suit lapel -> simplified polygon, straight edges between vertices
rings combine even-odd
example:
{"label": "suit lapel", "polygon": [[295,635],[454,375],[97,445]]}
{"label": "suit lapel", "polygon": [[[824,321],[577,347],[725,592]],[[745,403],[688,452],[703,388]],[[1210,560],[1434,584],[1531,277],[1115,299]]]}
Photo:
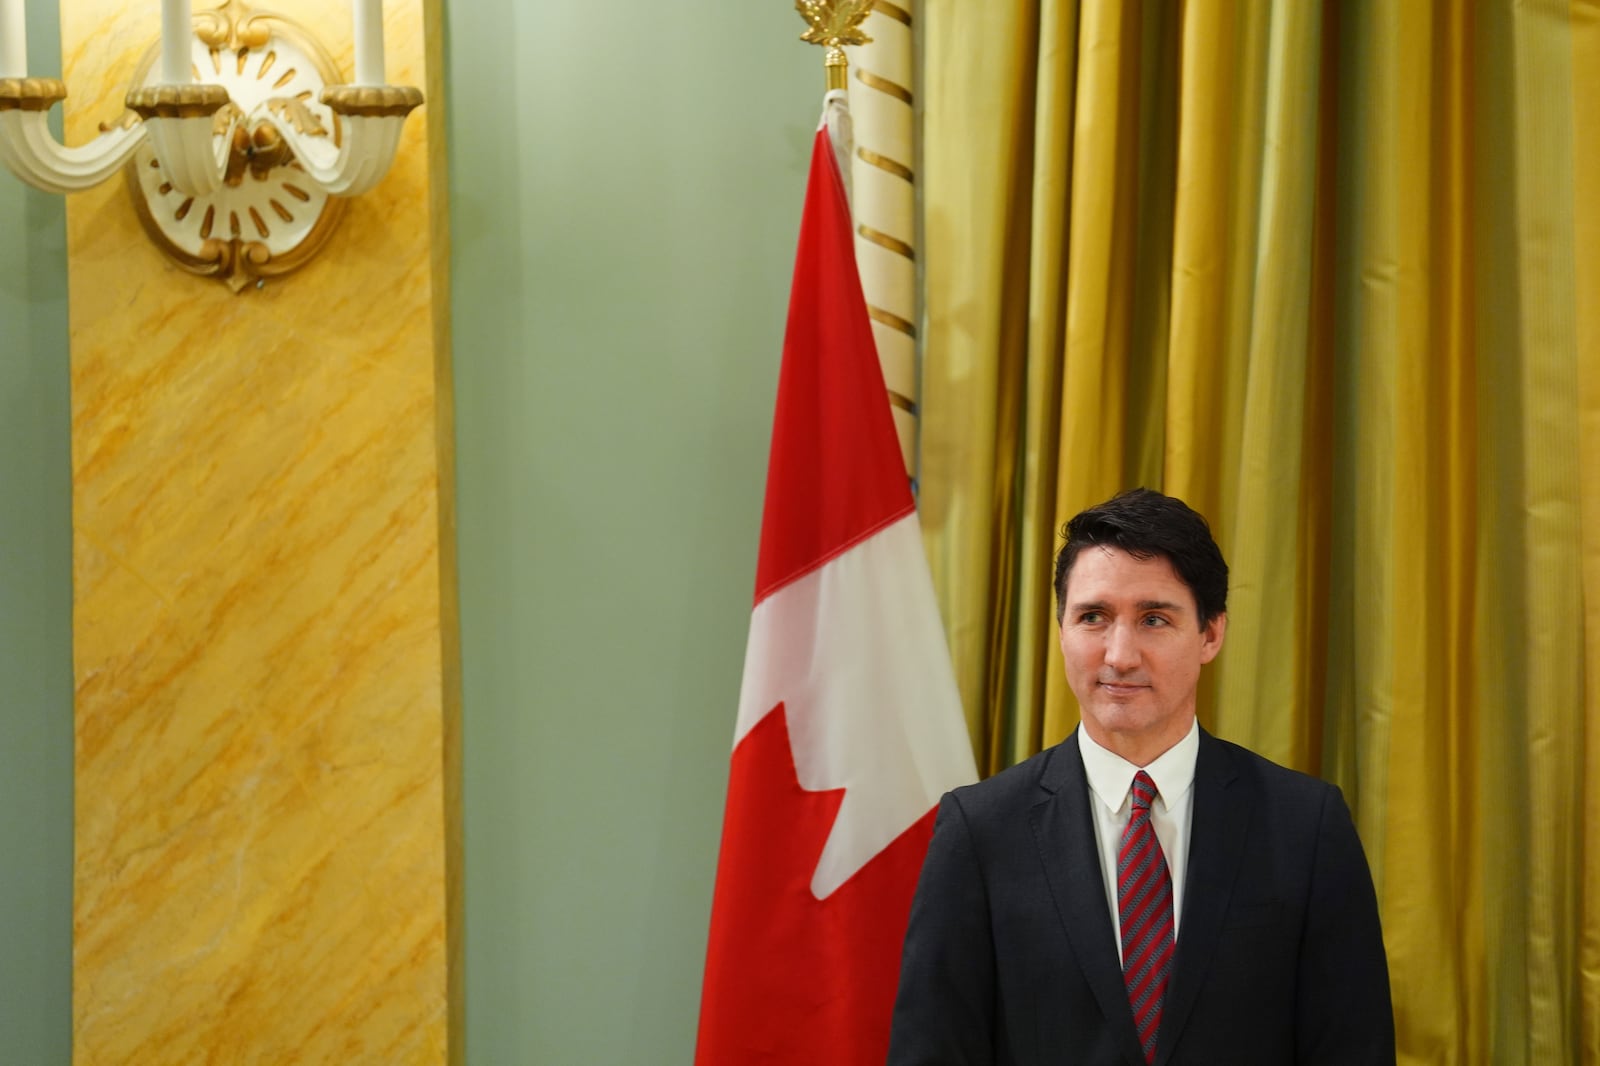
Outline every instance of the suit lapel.
{"label": "suit lapel", "polygon": [[1173,968],[1158,1044],[1156,1066],[1167,1063],[1192,1009],[1217,945],[1242,858],[1256,798],[1252,789],[1234,773],[1228,748],[1202,729],[1196,763],[1190,845],[1185,884],[1185,895]]}
{"label": "suit lapel", "polygon": [[1058,745],[1039,781],[1046,795],[1030,810],[1030,822],[1053,899],[1075,956],[1111,1030],[1116,1033],[1130,1062],[1144,1063],[1119,963],[1089,804],[1089,792],[1075,732]]}

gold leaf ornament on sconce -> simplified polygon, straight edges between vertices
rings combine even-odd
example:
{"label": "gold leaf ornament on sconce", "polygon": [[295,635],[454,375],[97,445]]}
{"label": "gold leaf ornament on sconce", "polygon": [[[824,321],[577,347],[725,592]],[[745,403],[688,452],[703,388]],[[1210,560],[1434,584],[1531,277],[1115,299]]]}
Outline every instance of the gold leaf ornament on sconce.
{"label": "gold leaf ornament on sconce", "polygon": [[[423,102],[417,88],[383,84],[382,0],[354,0],[357,85],[343,84],[331,55],[304,26],[280,15],[252,10],[241,0],[225,0],[219,7],[194,13],[186,38],[177,31],[185,21],[164,21],[162,39],[140,59],[126,97],[127,111],[88,145],[68,149],[56,142],[45,126],[45,112],[67,94],[59,80],[0,77],[0,161],[37,188],[64,193],[93,186],[122,166],[142,226],[164,254],[188,272],[221,279],[237,292],[300,267],[324,246],[343,214],[346,200],[375,186],[389,170],[407,114]],[[15,44],[0,59],[14,68],[26,59]]]}
{"label": "gold leaf ornament on sconce", "polygon": [[269,111],[290,123],[296,131],[306,136],[328,136],[328,130],[311,110],[302,100],[295,98],[274,98],[268,102]]}

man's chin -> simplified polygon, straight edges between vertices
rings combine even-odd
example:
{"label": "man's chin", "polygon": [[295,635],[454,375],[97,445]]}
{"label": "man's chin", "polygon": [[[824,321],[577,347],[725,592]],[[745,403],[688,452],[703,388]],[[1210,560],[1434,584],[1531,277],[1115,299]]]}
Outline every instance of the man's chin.
{"label": "man's chin", "polygon": [[1094,722],[1102,731],[1123,735],[1137,735],[1151,730],[1155,724],[1154,710],[1141,705],[1138,701],[1098,699],[1089,709]]}

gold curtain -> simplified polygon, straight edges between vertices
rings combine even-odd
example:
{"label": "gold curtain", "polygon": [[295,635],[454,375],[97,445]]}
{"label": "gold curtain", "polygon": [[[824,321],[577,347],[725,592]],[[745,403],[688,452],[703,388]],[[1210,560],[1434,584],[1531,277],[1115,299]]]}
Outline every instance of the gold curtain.
{"label": "gold curtain", "polygon": [[1078,714],[1055,657],[1049,567],[1061,522],[1081,508],[1137,483],[1178,494],[1209,516],[1232,567],[1229,640],[1201,691],[1201,720],[1216,733],[1342,785],[1379,881],[1403,1063],[1600,1063],[1600,2],[1127,3],[1117,0],[930,0],[925,7],[923,155],[926,312],[921,453],[923,525],[980,764],[990,773],[1064,737]]}

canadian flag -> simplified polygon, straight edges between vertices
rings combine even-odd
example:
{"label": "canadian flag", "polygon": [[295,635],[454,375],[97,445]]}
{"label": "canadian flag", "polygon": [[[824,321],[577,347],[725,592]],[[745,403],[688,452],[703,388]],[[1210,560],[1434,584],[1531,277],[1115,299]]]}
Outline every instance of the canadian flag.
{"label": "canadian flag", "polygon": [[700,1013],[696,1066],[881,1064],[887,1055],[890,1021],[910,904],[941,793],[977,776],[855,262],[851,215],[838,161],[825,126],[815,138],[792,289],[772,440],[753,610],[732,758]]}

